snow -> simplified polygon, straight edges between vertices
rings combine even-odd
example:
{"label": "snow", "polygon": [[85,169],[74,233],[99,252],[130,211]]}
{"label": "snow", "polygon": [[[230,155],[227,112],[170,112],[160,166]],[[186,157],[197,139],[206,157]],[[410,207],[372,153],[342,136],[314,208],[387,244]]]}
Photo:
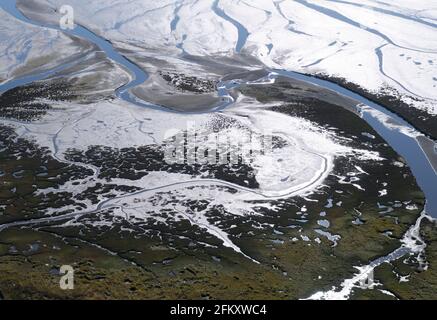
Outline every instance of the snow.
{"label": "snow", "polygon": [[0,83],[25,75],[32,73],[38,70],[45,70],[56,67],[79,51],[80,47],[71,39],[57,31],[35,27],[19,21],[0,9]]}
{"label": "snow", "polygon": [[[392,5],[371,1],[363,2],[373,8],[357,6],[358,1],[269,1],[259,0],[247,2],[228,0],[211,1],[129,0],[70,0],[78,22],[104,36],[120,48],[135,48],[138,54],[129,57],[153,71],[170,62],[193,74],[207,72],[180,58],[183,52],[193,55],[216,57],[235,57],[239,44],[243,46],[240,53],[257,58],[269,67],[341,76],[374,92],[388,86],[407,96],[421,97],[423,101],[410,100],[412,105],[422,109],[436,99],[437,37],[436,28],[431,26],[436,15],[428,1],[411,2],[405,1]],[[251,159],[259,188],[251,189],[224,181],[174,173],[151,173],[139,180],[115,179],[108,181],[120,185],[140,187],[142,191],[119,196],[103,203],[102,209],[113,208],[114,216],[144,221],[151,219],[165,223],[169,220],[185,219],[223,241],[223,245],[245,255],[232,241],[228,233],[209,219],[207,214],[212,208],[223,207],[223,214],[242,216],[259,215],[262,209],[277,210],[276,200],[299,195],[305,197],[321,187],[324,180],[331,173],[334,161],[338,157],[348,156],[360,161],[381,161],[378,153],[351,148],[336,134],[307,120],[270,111],[267,107],[241,96],[235,104],[220,115],[239,124],[220,133],[233,140],[247,128],[259,134],[269,132],[287,142],[285,147],[275,149],[269,156],[258,155]],[[216,114],[176,114],[137,107],[118,100],[81,105],[57,103],[39,123],[21,123],[10,120],[2,121],[16,127],[19,134],[47,147],[62,161],[68,149],[86,150],[94,145],[107,146],[116,149],[149,145],[162,145],[165,137],[187,128],[189,121],[208,129],[215,121]],[[61,58],[71,54],[71,40],[57,32],[23,25],[0,12],[0,16],[9,26],[0,35],[1,63],[0,78],[12,77],[19,66],[31,63],[33,58],[55,51]],[[381,112],[363,106],[361,111],[379,119],[392,129],[417,137],[417,132],[393,122]],[[65,187],[77,194],[98,182],[98,168],[82,164],[95,172],[95,176],[78,187],[68,182]],[[357,167],[358,172],[348,177],[337,176],[340,183],[347,183],[362,191],[357,175],[366,173]],[[209,201],[207,209],[192,211],[182,202],[193,199]],[[317,233],[336,244],[341,237],[317,228]],[[56,7],[63,5],[64,0],[36,0],[41,4]],[[321,227],[328,228],[330,221],[323,219],[318,221]],[[160,214],[169,210],[175,214],[167,219]],[[215,4],[228,18],[224,18],[214,11]],[[241,28],[247,30],[247,39],[241,39]],[[42,66],[56,65],[60,60],[49,59],[50,63]],[[426,111],[437,113],[436,104]],[[329,199],[326,208],[333,207],[333,200]],[[27,56],[19,57],[21,52],[28,52]],[[301,235],[302,240],[309,241],[309,237]],[[91,211],[94,206],[87,202]]]}
{"label": "snow", "polygon": [[[114,209],[113,216],[141,221],[153,220],[169,223],[168,219],[175,220],[185,219],[223,241],[223,245],[245,255],[231,240],[227,232],[208,218],[208,212],[214,208],[220,208],[223,214],[241,216],[260,215],[262,210],[277,211],[278,200],[298,196],[307,196],[322,186],[325,179],[331,172],[335,158],[343,156],[353,157],[359,161],[381,160],[376,153],[352,148],[336,134],[302,118],[294,117],[268,110],[268,105],[258,104],[250,99],[240,98],[233,107],[219,114],[211,113],[186,115],[138,107],[120,100],[106,101],[83,105],[67,102],[52,103],[54,107],[38,122],[23,123],[12,120],[1,120],[6,124],[13,125],[21,137],[33,140],[41,146],[49,148],[57,159],[68,162],[64,155],[68,149],[86,150],[95,145],[107,146],[116,149],[149,145],[162,145],[165,137],[172,133],[187,130],[194,121],[197,128],[206,130],[219,121],[233,124],[219,133],[234,141],[249,129],[256,134],[267,133],[283,139],[286,143],[268,154],[255,153],[245,160],[253,165],[256,179],[260,188],[252,189],[223,180],[169,172],[152,172],[138,180],[116,178],[105,180],[98,178],[100,169],[88,164],[74,163],[93,170],[94,175],[75,185],[75,181],[69,181],[61,188],[77,195],[98,183],[141,188],[138,192],[124,194],[113,191],[114,199],[99,198],[99,206],[84,200],[87,211],[77,211],[79,215],[95,210]],[[208,200],[207,208],[196,211],[192,210],[183,202]],[[74,208],[70,207],[46,211],[49,215]],[[319,233],[335,242],[338,238],[321,231]],[[161,217],[163,212],[174,212],[170,218]],[[54,189],[47,189],[40,193],[60,192]],[[271,123],[275,123],[275,128],[271,129]],[[301,207],[303,213],[307,207]]]}
{"label": "snow", "polygon": [[[199,56],[214,56],[233,57],[241,40],[245,40],[242,52],[257,58],[269,67],[313,73],[323,73],[344,78],[374,92],[386,87],[394,89],[405,97],[421,98],[408,100],[412,106],[437,114],[436,100],[437,94],[435,76],[437,72],[437,12],[432,1],[425,0],[385,3],[377,1],[337,0],[324,1],[308,0],[284,1],[279,0],[265,1],[209,0],[205,1],[183,0],[175,1],[165,0],[153,1],[131,0],[94,1],[70,0],[70,4],[75,10],[75,17],[81,23],[121,46],[126,48],[134,46],[145,49],[136,55],[137,60],[159,54],[169,60],[180,57],[181,52]],[[46,6],[61,7],[63,0],[36,0]],[[238,23],[248,32],[247,39],[239,39]],[[214,9],[215,4],[229,19],[220,16]]]}
{"label": "snow", "polygon": [[316,292],[305,300],[347,300],[353,292],[355,288],[361,288],[361,284],[366,282],[373,273],[374,269],[385,263],[389,263],[397,260],[407,255],[416,257],[415,258],[423,269],[426,270],[428,266],[424,256],[424,251],[426,247],[426,242],[420,237],[420,227],[422,220],[426,219],[430,221],[434,220],[423,211],[420,216],[405,234],[401,240],[402,246],[385,256],[372,260],[368,265],[358,266],[354,267],[359,271],[351,278],[345,279],[338,288],[333,286],[331,290]]}

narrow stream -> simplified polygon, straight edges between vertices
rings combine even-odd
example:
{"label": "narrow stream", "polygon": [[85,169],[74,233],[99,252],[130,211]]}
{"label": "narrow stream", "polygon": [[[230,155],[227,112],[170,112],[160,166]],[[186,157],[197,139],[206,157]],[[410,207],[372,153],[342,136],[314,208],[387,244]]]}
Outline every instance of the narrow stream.
{"label": "narrow stream", "polygon": [[240,23],[225,13],[225,12],[219,5],[220,0],[215,0],[211,8],[214,12],[217,15],[223,19],[229,22],[235,26],[238,32],[238,39],[236,44],[235,51],[239,54],[245,45],[248,37],[249,37],[249,33],[247,29]]}
{"label": "narrow stream", "polygon": [[[430,215],[437,217],[437,175],[420,144],[416,139],[402,130],[394,129],[388,126],[386,121],[383,121],[372,113],[363,109],[363,119],[381,135],[394,150],[406,160],[414,175],[419,185],[426,195],[427,201],[426,211]],[[17,9],[15,0],[2,0],[0,7],[19,20],[31,24],[61,31],[67,34],[85,39],[95,44],[112,60],[128,71],[131,75],[131,81],[116,90],[117,97],[131,103],[145,107],[169,111],[169,109],[142,101],[133,95],[129,90],[147,81],[149,77],[147,73],[118,52],[109,41],[100,37],[89,30],[79,25],[72,30],[61,30],[59,26],[53,25],[47,25],[28,19]],[[349,90],[328,81],[290,71],[280,70],[274,70],[267,79],[276,74],[306,82],[337,93],[352,99],[363,105],[380,112],[391,119],[390,122],[414,131],[411,125],[385,108]],[[10,81],[0,85],[0,93],[17,87],[48,78],[69,65],[64,65],[44,72]],[[223,103],[212,111],[221,110],[235,102],[228,92],[239,85],[232,81],[220,83],[218,93]],[[243,47],[247,34],[242,33],[237,46],[237,52]],[[218,7],[218,0],[214,4],[217,13],[223,13]]]}

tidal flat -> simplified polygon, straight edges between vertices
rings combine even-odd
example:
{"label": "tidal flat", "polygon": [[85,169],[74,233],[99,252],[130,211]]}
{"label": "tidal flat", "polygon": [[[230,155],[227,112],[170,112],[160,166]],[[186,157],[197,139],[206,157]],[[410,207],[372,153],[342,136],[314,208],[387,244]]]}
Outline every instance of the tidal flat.
{"label": "tidal flat", "polygon": [[[437,189],[435,131],[435,22],[409,13],[411,8],[374,2],[372,9],[349,3],[260,2],[258,7],[222,1],[185,3],[135,0],[124,2],[70,0],[76,24],[67,29],[62,24],[61,0],[6,0],[0,3],[4,34],[2,61],[8,65],[0,70],[0,188],[0,299],[435,299]],[[64,265],[74,271],[74,290],[62,290],[60,284]],[[421,1],[422,15],[430,8],[426,1]],[[392,32],[395,24],[404,32]],[[228,141],[219,147],[218,139]]]}
{"label": "tidal flat", "polygon": [[[98,201],[102,197],[110,197],[114,187],[131,194],[136,188],[111,184],[112,172],[123,172],[123,168],[139,161],[137,169],[147,172],[161,169],[144,165],[142,158],[132,157],[134,150],[129,151],[130,163],[120,162],[123,158],[109,156],[119,151],[108,149],[104,163],[95,158],[103,153],[88,152],[89,159],[71,158],[78,166],[63,164],[53,158],[49,152],[14,134],[12,129],[4,126],[1,153],[2,190],[0,194],[1,222],[10,226],[0,231],[0,290],[4,299],[77,299],[98,299],[121,298],[144,299],[288,299],[306,298],[317,291],[340,287],[342,281],[355,273],[355,267],[390,253],[400,246],[402,237],[418,218],[424,206],[424,197],[405,162],[364,122],[343,101],[319,95],[310,88],[280,78],[276,83],[262,87],[249,85],[240,87],[239,93],[271,106],[272,111],[300,117],[340,133],[350,147],[378,152],[383,161],[361,161],[348,157],[335,159],[333,170],[320,188],[310,195],[282,200],[276,210],[261,209],[262,214],[251,216],[224,215],[220,208],[207,211],[207,219],[221,228],[244,255],[221,244],[221,240],[189,220],[174,219],[171,211],[160,211],[164,220],[148,219],[139,221],[114,215],[114,209],[103,209],[73,218],[67,214],[81,207],[80,200]],[[407,297],[414,294],[415,287],[408,282],[399,283],[383,273],[387,266],[380,266],[374,274],[383,286],[370,290],[355,289],[351,298],[364,298],[372,295],[388,297],[383,288],[397,297]],[[101,177],[109,181],[74,195],[67,190],[61,193],[48,193],[42,198],[35,195],[35,190],[59,188],[69,179],[80,180],[93,175],[92,170],[83,170],[79,163],[87,163],[100,168]],[[427,271],[414,268],[414,256],[410,257],[411,264],[406,264],[400,259],[388,265],[399,265],[404,275],[413,279],[432,276],[437,262],[432,254],[434,225],[426,223],[425,229],[427,246],[425,253],[428,264]],[[75,289],[73,293],[59,289],[59,268],[66,263],[75,268]],[[44,217],[44,207],[71,209],[59,211],[60,218],[14,226],[14,222]],[[194,211],[208,204],[209,199],[184,203]],[[434,297],[436,290],[432,281],[426,283],[426,297]],[[353,173],[358,165],[360,169],[359,181]],[[159,193],[149,200],[152,209]],[[135,180],[140,176],[128,176],[123,177]]]}

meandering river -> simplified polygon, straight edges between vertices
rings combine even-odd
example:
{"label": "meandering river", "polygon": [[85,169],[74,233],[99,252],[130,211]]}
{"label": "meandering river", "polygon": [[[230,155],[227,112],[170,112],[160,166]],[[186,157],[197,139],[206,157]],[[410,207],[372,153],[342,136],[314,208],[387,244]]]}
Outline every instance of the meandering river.
{"label": "meandering river", "polygon": [[[267,79],[271,79],[278,75],[305,82],[331,91],[357,101],[357,106],[361,106],[362,119],[377,131],[394,150],[405,159],[416,179],[418,184],[425,194],[427,200],[426,211],[429,215],[437,217],[437,169],[432,166],[430,158],[437,157],[434,150],[426,150],[416,137],[418,133],[413,126],[386,108],[336,84],[310,76],[283,70],[270,70],[270,74]],[[82,26],[78,25],[72,30],[63,30],[59,26],[46,24],[32,20],[25,16],[17,9],[15,0],[2,0],[0,7],[6,12],[23,22],[60,31],[71,36],[75,36],[89,41],[99,47],[106,55],[110,59],[128,71],[132,80],[116,90],[116,96],[128,102],[144,107],[174,112],[166,108],[139,99],[131,93],[131,89],[145,82],[149,77],[147,73],[134,63],[118,52],[109,41],[99,36]],[[0,86],[0,94],[5,91],[37,81],[49,78],[62,70],[75,63],[71,62],[52,69],[9,81]],[[234,102],[229,91],[239,85],[233,81],[219,83],[218,95],[222,98],[222,104],[209,112],[216,112],[222,110]],[[244,45],[243,40],[239,40],[236,49],[237,53]],[[215,9],[221,14],[223,13],[216,5]],[[430,140],[422,135],[421,140],[426,139]],[[248,35],[243,29],[242,34]],[[245,37],[238,38],[245,39]]]}

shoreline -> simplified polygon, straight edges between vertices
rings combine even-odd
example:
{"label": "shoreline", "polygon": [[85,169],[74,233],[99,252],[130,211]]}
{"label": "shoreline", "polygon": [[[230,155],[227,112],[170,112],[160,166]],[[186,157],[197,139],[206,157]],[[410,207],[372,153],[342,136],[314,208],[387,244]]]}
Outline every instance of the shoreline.
{"label": "shoreline", "polygon": [[437,142],[437,116],[435,116],[435,132],[429,132],[420,126],[424,125],[419,122],[416,122],[414,118],[407,116],[397,108],[394,107],[385,101],[386,99],[390,99],[392,104],[398,103],[410,108],[418,113],[425,113],[428,117],[433,116],[414,107],[410,106],[406,103],[400,100],[400,97],[393,96],[387,95],[383,95],[379,96],[358,85],[343,78],[341,78],[322,73],[302,73],[302,74],[322,80],[328,81],[334,84],[336,84],[359,95],[364,97],[372,102],[380,105],[392,112],[407,122],[416,130],[431,139]]}

